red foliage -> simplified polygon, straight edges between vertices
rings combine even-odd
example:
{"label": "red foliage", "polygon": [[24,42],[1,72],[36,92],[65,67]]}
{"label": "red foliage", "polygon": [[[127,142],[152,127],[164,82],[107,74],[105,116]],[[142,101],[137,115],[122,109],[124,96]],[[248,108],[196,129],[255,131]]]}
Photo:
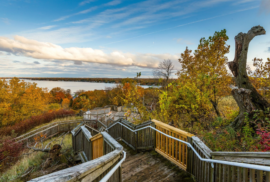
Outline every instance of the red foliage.
{"label": "red foliage", "polygon": [[270,151],[270,132],[268,132],[264,130],[261,128],[259,129],[257,129],[256,134],[258,134],[261,138],[260,142],[259,142],[262,148],[262,151]]}
{"label": "red foliage", "polygon": [[0,161],[1,161],[7,157],[18,157],[20,153],[23,148],[23,144],[19,142],[17,143],[15,143],[14,139],[13,139],[10,137],[5,137],[1,139],[0,138],[0,143],[2,144],[0,148]]}
{"label": "red foliage", "polygon": [[42,124],[47,123],[57,118],[65,117],[68,116],[73,115],[76,113],[72,110],[68,110],[63,109],[59,110],[50,112],[47,112],[43,114],[35,116],[33,116],[14,125],[1,128],[0,131],[0,136],[7,135],[11,135],[12,131],[13,129],[14,131],[14,132],[20,135],[33,128],[37,126]]}

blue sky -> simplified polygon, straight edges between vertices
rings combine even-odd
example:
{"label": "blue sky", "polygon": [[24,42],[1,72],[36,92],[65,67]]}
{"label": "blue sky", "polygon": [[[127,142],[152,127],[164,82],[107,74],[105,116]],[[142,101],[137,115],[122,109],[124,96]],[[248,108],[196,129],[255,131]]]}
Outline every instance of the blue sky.
{"label": "blue sky", "polygon": [[177,61],[186,47],[193,50],[197,48],[200,38],[212,36],[215,32],[226,28],[229,39],[227,44],[231,45],[230,52],[227,56],[229,60],[233,60],[234,54],[234,36],[241,32],[246,32],[253,26],[260,25],[264,27],[267,33],[254,39],[251,43],[248,55],[248,61],[251,66],[253,57],[267,59],[270,55],[270,0],[150,0],[143,1],[135,0],[86,0],[82,1],[58,0],[0,0],[0,76],[49,77],[135,77],[137,72],[142,72],[142,77],[152,77],[152,70],[157,67],[159,62],[165,59],[171,59],[174,63],[176,70],[181,66]]}

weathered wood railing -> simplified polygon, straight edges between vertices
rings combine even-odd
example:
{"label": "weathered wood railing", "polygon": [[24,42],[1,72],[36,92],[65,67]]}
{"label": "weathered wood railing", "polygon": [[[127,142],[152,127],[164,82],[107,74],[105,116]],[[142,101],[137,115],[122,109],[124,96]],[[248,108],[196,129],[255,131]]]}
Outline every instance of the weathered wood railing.
{"label": "weathered wood railing", "polygon": [[[238,181],[263,182],[270,182],[270,167],[265,166],[270,164],[270,153],[257,152],[252,154],[248,153],[240,153],[234,152],[230,153],[220,152],[213,152],[197,137],[189,133],[171,126],[155,120],[149,121],[139,125],[135,125],[123,119],[120,119],[111,123],[107,129],[108,132],[102,132],[92,137],[92,134],[87,134],[88,126],[79,126],[73,131],[76,131],[76,136],[89,138],[89,140],[81,139],[78,142],[74,136],[75,147],[74,150],[83,152],[86,160],[93,160],[85,163],[87,163],[102,159],[106,156],[109,156],[117,150],[116,145],[118,145],[117,140],[121,140],[128,145],[134,150],[139,150],[154,149],[166,158],[188,172],[193,175],[196,181],[203,182],[234,182]],[[107,163],[108,161],[106,157],[105,163],[108,167],[101,170],[103,172],[88,172],[92,170],[89,165],[85,170],[85,174],[91,174],[91,177],[85,175],[81,178],[77,176],[79,182],[85,177],[84,179],[90,179],[90,181],[100,180],[106,173],[110,174],[109,170],[116,166],[117,168],[110,177],[110,180],[118,181],[121,180],[121,167],[115,164],[120,160],[120,152],[116,160],[111,158],[112,162]],[[245,159],[251,156],[262,156],[255,159]],[[77,143],[81,143],[81,146],[76,148]],[[86,144],[90,148],[85,148]],[[242,159],[238,159],[241,155]],[[262,162],[267,158],[266,162]],[[62,175],[66,173],[58,173]],[[98,132],[93,130],[92,132]]]}
{"label": "weathered wood railing", "polygon": [[[81,158],[84,163],[79,165],[56,172],[31,180],[32,182],[37,181],[41,182],[50,181],[86,181],[93,182],[100,181],[112,168],[117,167],[117,168],[113,173],[107,180],[109,182],[122,182],[121,173],[121,166],[116,166],[120,160],[123,151],[123,147],[106,132],[102,132],[92,137],[91,131],[88,130],[88,127],[82,124],[73,129],[72,133],[73,137],[73,148],[75,152],[81,152]],[[92,131],[96,131],[92,129]]]}
{"label": "weathered wood railing", "polygon": [[[188,154],[187,145],[183,143],[168,137],[160,133],[156,132],[156,151],[186,171],[188,159]],[[179,139],[188,142],[188,141],[193,135],[189,133],[171,126],[156,120],[151,120],[155,123],[156,129],[168,135]]]}
{"label": "weathered wood railing", "polygon": [[[250,169],[246,168],[230,166],[221,164],[219,164],[216,168],[215,175],[216,173],[216,178],[215,180],[219,182],[224,180],[227,181],[255,181],[255,179],[260,182],[261,181],[265,181],[269,182],[270,180],[270,172],[265,172],[261,170]],[[267,166],[270,166],[270,152],[212,152],[210,153],[213,159],[217,160],[221,160],[235,162],[243,163],[256,164]]]}
{"label": "weathered wood railing", "polygon": [[56,125],[64,123],[64,124],[71,123],[80,123],[84,121],[82,120],[66,120],[64,121],[60,121],[47,124],[41,127],[26,133],[15,138],[16,141],[20,140],[34,134],[36,134],[36,133],[51,127]]}
{"label": "weathered wood railing", "polygon": [[50,123],[50,127],[45,126],[40,129],[34,130],[30,132],[25,135],[16,138],[14,139],[18,142],[23,142],[24,144],[28,142],[35,142],[34,137],[41,133],[46,135],[46,138],[49,138],[54,136],[60,133],[65,132],[71,131],[74,128],[78,125],[83,122],[83,123],[87,123],[87,120],[86,122],[82,121],[78,121],[74,120],[76,121],[66,121],[54,123],[53,124],[52,126]]}
{"label": "weathered wood railing", "polygon": [[144,123],[137,125],[135,125],[131,123],[124,119],[118,119],[108,127],[108,132],[111,136],[117,140],[121,140],[120,139],[134,150],[139,150],[154,149],[155,143],[155,132],[152,130],[148,128],[137,132],[133,132],[133,130],[139,129],[144,127],[153,125],[153,121],[148,121]]}
{"label": "weathered wood railing", "polygon": [[[155,131],[155,150],[175,164],[193,175],[198,182],[211,182],[218,181],[228,182],[232,181],[234,182],[238,181],[263,182],[263,181],[270,182],[270,167],[257,165],[263,162],[245,161],[245,163],[235,163],[240,161],[239,160],[235,162],[229,162],[228,158],[221,158],[224,160],[219,160],[211,159],[213,154],[211,150],[197,137],[191,134],[155,120],[152,120],[156,127],[150,125],[137,129],[133,124],[127,124],[127,121],[119,120],[111,125],[108,130],[111,135],[117,139],[121,139],[130,145],[122,134],[123,131],[126,131],[132,136],[132,134],[138,135],[139,131],[150,129]],[[138,150],[134,146],[138,146],[139,140],[135,140],[135,144],[132,148]],[[149,134],[144,136],[140,134],[145,140],[149,140]],[[261,155],[265,156],[264,152],[256,152],[256,155]],[[247,163],[252,163],[256,165],[251,165]],[[237,155],[243,155],[242,153]],[[124,130],[123,127],[127,128]]]}

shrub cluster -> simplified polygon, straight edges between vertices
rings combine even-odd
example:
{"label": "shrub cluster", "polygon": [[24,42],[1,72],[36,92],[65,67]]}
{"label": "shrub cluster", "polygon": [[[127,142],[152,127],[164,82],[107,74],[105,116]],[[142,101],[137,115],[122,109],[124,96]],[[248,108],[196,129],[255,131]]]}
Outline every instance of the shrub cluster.
{"label": "shrub cluster", "polygon": [[15,133],[20,135],[37,126],[42,124],[47,123],[55,119],[73,115],[76,113],[72,110],[69,110],[62,109],[55,111],[47,112],[43,114],[35,116],[33,116],[14,125],[0,128],[0,135],[11,135],[12,131],[13,129]]}

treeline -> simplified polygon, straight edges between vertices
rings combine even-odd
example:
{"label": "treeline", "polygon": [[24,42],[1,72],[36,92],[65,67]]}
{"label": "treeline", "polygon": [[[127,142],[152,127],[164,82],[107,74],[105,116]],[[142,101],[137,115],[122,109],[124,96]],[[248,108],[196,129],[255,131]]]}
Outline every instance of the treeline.
{"label": "treeline", "polygon": [[[53,78],[47,77],[49,78],[43,77],[20,77],[20,79],[35,80],[42,81],[46,80],[47,81],[70,81],[87,82],[94,82],[111,83],[121,83],[127,78],[69,78],[61,77]],[[159,79],[155,78],[129,78],[141,84],[142,85],[160,85]],[[10,79],[12,78],[6,77],[2,77],[2,79]],[[173,80],[175,79],[170,79]]]}

